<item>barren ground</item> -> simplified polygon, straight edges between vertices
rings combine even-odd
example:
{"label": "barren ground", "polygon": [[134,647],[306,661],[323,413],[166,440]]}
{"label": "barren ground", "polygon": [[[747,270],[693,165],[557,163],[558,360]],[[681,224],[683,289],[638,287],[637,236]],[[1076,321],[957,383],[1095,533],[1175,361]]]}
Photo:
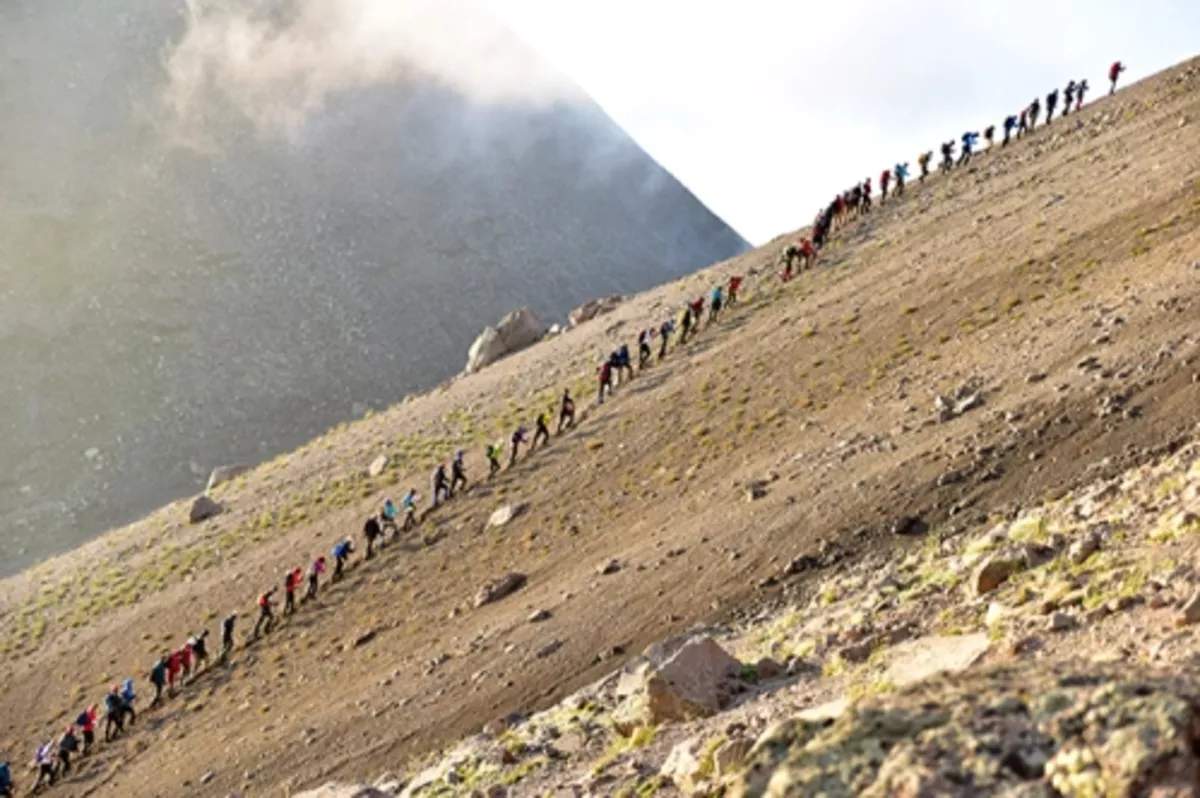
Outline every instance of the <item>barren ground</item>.
{"label": "barren ground", "polygon": [[[595,358],[730,273],[749,275],[742,304],[587,413],[577,429],[430,516],[420,534],[366,563],[263,641],[235,652],[231,666],[212,669],[118,744],[102,747],[58,793],[66,795],[280,795],[334,778],[355,779],[394,769],[511,711],[540,709],[615,667],[614,646],[632,651],[703,620],[727,619],[804,583],[761,584],[794,557],[836,542],[854,558],[920,544],[921,537],[972,530],[1143,462],[1186,441],[1200,417],[1197,281],[1200,276],[1200,74],[1194,61],[1103,100],[947,177],[936,176],[840,234],[818,268],[783,286],[772,275],[780,241],[629,301],[618,310],[470,376],[330,434],[215,491],[227,513],[193,528],[180,504],[0,584],[3,636],[0,754],[24,763],[36,744],[125,674],[144,680],[157,651],[238,608],[248,633],[255,594],[359,526],[384,493],[397,497],[410,483],[426,493],[430,466],[465,445],[472,477],[486,472],[481,450],[572,385],[589,402]],[[475,589],[513,569],[528,575],[528,586],[501,602],[472,610]],[[935,397],[976,394],[984,403],[952,419],[939,419]],[[519,500],[529,509],[502,529],[484,529],[493,509]],[[388,473],[371,480],[363,472],[380,452],[393,456]],[[897,536],[893,527],[904,518],[919,519],[925,535]],[[745,485],[767,480],[765,497],[747,501]],[[368,628],[376,637],[358,648],[347,644]],[[622,569],[602,576],[596,568],[614,557]],[[526,622],[537,608],[553,613],[546,623]]]}

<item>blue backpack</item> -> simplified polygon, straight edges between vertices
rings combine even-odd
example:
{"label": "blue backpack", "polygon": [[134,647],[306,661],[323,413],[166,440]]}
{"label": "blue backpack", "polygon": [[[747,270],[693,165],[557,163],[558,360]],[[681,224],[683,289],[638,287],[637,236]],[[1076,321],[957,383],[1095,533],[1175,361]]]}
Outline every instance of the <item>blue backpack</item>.
{"label": "blue backpack", "polygon": [[8,762],[0,762],[0,786],[11,786],[11,776]]}

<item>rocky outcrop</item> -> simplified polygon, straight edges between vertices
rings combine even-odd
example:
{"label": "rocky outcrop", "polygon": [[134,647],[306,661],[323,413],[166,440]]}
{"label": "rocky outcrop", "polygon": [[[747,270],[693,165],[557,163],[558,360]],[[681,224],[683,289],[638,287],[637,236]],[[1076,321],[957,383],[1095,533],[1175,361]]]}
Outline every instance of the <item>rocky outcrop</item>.
{"label": "rocky outcrop", "polygon": [[546,328],[530,308],[523,308],[507,315],[494,327],[485,328],[470,347],[466,367],[466,373],[474,373],[508,355],[530,346],[541,338]]}
{"label": "rocky outcrop", "polygon": [[618,691],[631,697],[623,713],[626,718],[636,717],[650,725],[684,721],[711,716],[725,707],[735,689],[741,664],[710,637],[702,636],[687,641],[657,666],[652,659],[623,674]]}
{"label": "rocky outcrop", "polygon": [[855,705],[831,724],[796,719],[780,723],[761,736],[747,757],[747,767],[732,786],[734,796],[1101,795],[1194,795],[1200,786],[1200,686],[1193,680],[1126,668],[1031,662],[927,681],[896,695]]}
{"label": "rocky outcrop", "polygon": [[222,466],[213,469],[207,482],[206,491],[210,491],[222,484],[226,483],[251,470],[252,466],[245,464],[231,464]]}
{"label": "rocky outcrop", "polygon": [[574,327],[599,316],[609,313],[616,309],[621,303],[625,301],[625,297],[619,294],[614,294],[607,297],[594,299],[574,309],[569,315],[570,326]]}
{"label": "rocky outcrop", "polygon": [[189,511],[189,522],[193,524],[200,523],[208,519],[216,516],[223,512],[223,507],[218,503],[206,495],[201,494],[194,499]]}

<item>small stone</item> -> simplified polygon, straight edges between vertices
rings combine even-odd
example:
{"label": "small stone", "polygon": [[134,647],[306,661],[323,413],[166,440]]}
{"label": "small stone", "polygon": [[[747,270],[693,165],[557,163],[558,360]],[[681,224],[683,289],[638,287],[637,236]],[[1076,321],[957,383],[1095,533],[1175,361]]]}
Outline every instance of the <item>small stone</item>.
{"label": "small stone", "polygon": [[1075,616],[1064,612],[1056,611],[1051,614],[1047,619],[1047,627],[1049,631],[1056,632],[1063,632],[1071,630],[1077,626],[1078,622]]}
{"label": "small stone", "polygon": [[1200,623],[1200,592],[1196,592],[1184,605],[1178,620],[1178,625],[1187,625]]}
{"label": "small stone", "polygon": [[614,574],[620,571],[622,567],[618,559],[613,558],[597,567],[597,573],[601,575],[609,575]]}
{"label": "small stone", "polygon": [[528,623],[539,623],[550,619],[551,614],[548,610],[540,609],[533,612],[528,618]]}
{"label": "small stone", "polygon": [[211,782],[215,777],[215,773],[211,771],[204,773],[200,780],[201,784],[207,784]]}
{"label": "small stone", "polygon": [[1023,564],[1020,558],[1013,555],[997,554],[984,560],[976,569],[972,578],[972,584],[976,595],[983,595],[996,589],[1021,568]]}
{"label": "small stone", "polygon": [[759,680],[768,680],[776,678],[784,674],[783,666],[775,660],[769,657],[763,657],[756,662],[755,667],[755,674]]}
{"label": "small stone", "polygon": [[539,649],[536,653],[536,658],[543,659],[549,657],[562,647],[564,642],[556,638],[551,641]]}
{"label": "small stone", "polygon": [[1095,553],[1100,549],[1100,536],[1093,532],[1086,535],[1081,539],[1074,541],[1068,549],[1068,556],[1072,563],[1076,565],[1081,565]]}
{"label": "small stone", "polygon": [[390,461],[388,455],[380,455],[371,462],[368,468],[368,475],[371,477],[378,477],[382,475],[387,468]]}

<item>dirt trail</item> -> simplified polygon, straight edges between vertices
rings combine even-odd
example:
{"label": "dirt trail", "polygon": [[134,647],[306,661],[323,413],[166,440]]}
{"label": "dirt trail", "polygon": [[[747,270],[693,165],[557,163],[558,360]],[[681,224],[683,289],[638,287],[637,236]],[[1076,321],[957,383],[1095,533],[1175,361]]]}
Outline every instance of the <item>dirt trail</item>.
{"label": "dirt trail", "polygon": [[[618,310],[483,371],[337,432],[244,477],[218,494],[228,513],[200,527],[187,527],[178,506],[3,584],[3,619],[13,633],[2,669],[0,752],[24,762],[35,740],[73,716],[82,700],[124,674],[143,679],[157,651],[236,607],[249,614],[254,594],[343,534],[357,532],[368,509],[411,484],[427,493],[427,466],[467,444],[471,476],[485,473],[481,445],[552,403],[564,384],[576,384],[582,401],[595,358],[731,273],[751,274],[741,306],[590,412],[582,425],[491,483],[480,483],[432,516],[416,539],[352,570],[347,579],[259,644],[237,652],[229,669],[215,669],[162,711],[145,715],[128,741],[102,748],[60,792],[66,795],[278,795],[328,779],[376,775],[512,711],[542,708],[615,666],[621,655],[705,619],[726,618],[797,587],[779,572],[795,556],[839,549],[850,558],[911,544],[896,528],[960,532],[1120,470],[1184,440],[1200,418],[1196,290],[1200,266],[1200,150],[1193,145],[1200,118],[1200,77],[1181,68],[1134,86],[949,175],[917,184],[839,237],[819,268],[783,286],[771,277],[780,242],[624,303]],[[477,587],[514,569],[529,576],[526,588],[478,611],[469,605]],[[528,510],[503,529],[484,529],[492,510],[519,500]],[[395,456],[385,480],[363,480],[361,472],[381,450]],[[937,398],[980,402],[940,419]],[[746,485],[763,480],[766,495],[748,501]],[[616,574],[597,573],[612,558],[621,564]],[[544,623],[527,622],[539,608],[552,614]],[[351,642],[366,629],[376,636],[360,647]]]}

